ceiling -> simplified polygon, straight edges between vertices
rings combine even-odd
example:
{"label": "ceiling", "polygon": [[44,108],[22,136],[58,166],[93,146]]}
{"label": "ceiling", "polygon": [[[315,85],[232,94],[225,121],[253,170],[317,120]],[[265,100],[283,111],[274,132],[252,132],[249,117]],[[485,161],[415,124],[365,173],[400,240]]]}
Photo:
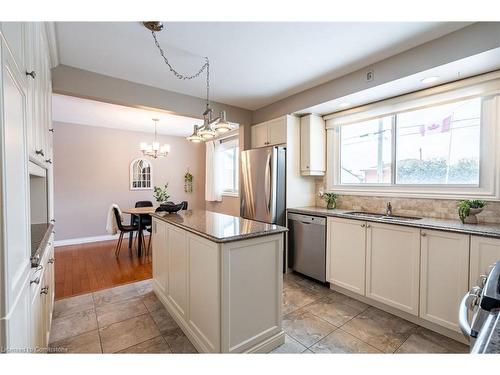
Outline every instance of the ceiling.
{"label": "ceiling", "polygon": [[[359,69],[469,25],[465,22],[331,22],[327,23],[289,22],[285,23],[271,22],[168,22],[158,36],[160,42],[172,64],[182,73],[192,74],[202,65],[202,56],[210,57],[211,96],[213,100],[251,110],[257,109],[296,93]],[[118,78],[198,97],[205,96],[204,77],[188,81],[178,79],[169,72],[155,46],[150,32],[138,22],[57,22],[56,29],[59,59],[62,64]]]}
{"label": "ceiling", "polygon": [[193,126],[202,124],[203,120],[170,114],[165,112],[161,112],[118,105],[56,94],[53,94],[52,103],[52,115],[53,121],[125,130],[153,133],[154,127],[153,118],[159,118],[157,129],[158,134],[184,137],[190,135],[193,131]]}

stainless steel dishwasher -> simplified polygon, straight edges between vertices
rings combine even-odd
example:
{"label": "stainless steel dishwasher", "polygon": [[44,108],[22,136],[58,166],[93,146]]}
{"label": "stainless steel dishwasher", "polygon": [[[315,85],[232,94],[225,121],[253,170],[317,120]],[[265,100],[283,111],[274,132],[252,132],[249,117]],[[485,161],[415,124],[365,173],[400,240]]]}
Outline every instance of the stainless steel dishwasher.
{"label": "stainless steel dishwasher", "polygon": [[288,213],[288,227],[289,231],[288,238],[288,245],[289,267],[298,272],[322,282],[326,282],[326,217],[315,216],[292,213]]}

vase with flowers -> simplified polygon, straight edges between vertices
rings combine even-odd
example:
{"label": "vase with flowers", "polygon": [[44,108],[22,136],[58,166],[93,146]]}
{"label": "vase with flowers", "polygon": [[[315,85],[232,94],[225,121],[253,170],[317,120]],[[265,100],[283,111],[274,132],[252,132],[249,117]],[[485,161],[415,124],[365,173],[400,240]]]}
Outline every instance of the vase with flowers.
{"label": "vase with flowers", "polygon": [[318,195],[319,195],[320,198],[325,200],[327,203],[327,209],[334,209],[336,206],[337,194],[329,192],[319,191]]}

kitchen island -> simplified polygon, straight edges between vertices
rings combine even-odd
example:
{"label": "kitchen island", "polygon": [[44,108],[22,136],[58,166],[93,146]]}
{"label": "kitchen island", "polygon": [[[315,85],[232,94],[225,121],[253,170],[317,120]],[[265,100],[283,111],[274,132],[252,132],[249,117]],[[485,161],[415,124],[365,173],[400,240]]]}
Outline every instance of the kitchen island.
{"label": "kitchen island", "polygon": [[189,210],[174,214],[160,212],[152,214],[153,274],[155,293],[199,352],[216,353],[268,352],[285,342],[281,321],[283,252],[284,234],[287,228],[203,210]]}

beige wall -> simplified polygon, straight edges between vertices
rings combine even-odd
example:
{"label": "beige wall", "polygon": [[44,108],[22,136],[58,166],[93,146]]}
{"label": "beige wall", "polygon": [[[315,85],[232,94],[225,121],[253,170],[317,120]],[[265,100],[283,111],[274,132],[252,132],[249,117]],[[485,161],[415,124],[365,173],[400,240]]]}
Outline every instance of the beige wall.
{"label": "beige wall", "polygon": [[[138,148],[140,141],[150,141],[152,134],[62,123],[54,123],[54,160],[55,218],[57,222],[57,240],[107,235],[105,230],[107,211],[111,203],[115,202],[124,208],[132,207],[137,200],[150,200],[154,201],[151,190],[143,191],[129,191],[129,165],[132,160],[141,156]],[[153,184],[158,185],[168,182],[171,200],[177,202],[188,200],[190,208],[204,208],[205,149],[203,144],[193,144],[180,137],[160,136],[160,141],[172,145],[169,157],[152,160],[153,172]],[[192,194],[185,193],[183,176],[188,166],[194,177],[194,189]]]}
{"label": "beige wall", "polygon": [[240,216],[240,202],[239,197],[223,196],[223,200],[220,202],[206,202],[206,208],[207,210],[235,216]]}

